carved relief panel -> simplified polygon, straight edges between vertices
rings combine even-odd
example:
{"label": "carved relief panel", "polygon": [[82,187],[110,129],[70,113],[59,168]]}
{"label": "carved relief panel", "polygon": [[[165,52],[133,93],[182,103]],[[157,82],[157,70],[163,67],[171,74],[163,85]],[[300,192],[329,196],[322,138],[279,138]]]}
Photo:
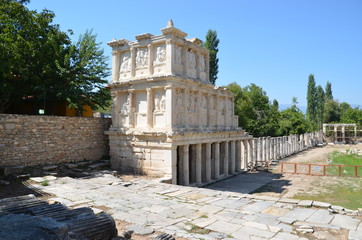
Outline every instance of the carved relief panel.
{"label": "carved relief panel", "polygon": [[154,74],[163,74],[166,70],[166,63],[167,57],[166,46],[165,44],[161,44],[159,45],[155,45],[153,48],[153,60]]}
{"label": "carved relief panel", "polygon": [[136,110],[135,108],[136,114],[136,126],[139,127],[143,127],[147,126],[147,92],[145,91],[139,91],[135,92],[135,100]]}
{"label": "carved relief panel", "polygon": [[196,56],[194,52],[190,49],[186,52],[187,64],[187,76],[191,78],[196,78]]}
{"label": "carved relief panel", "polygon": [[126,51],[126,52],[121,53],[120,58],[120,64],[119,79],[126,79],[130,77],[131,75],[132,61],[130,51]]}
{"label": "carved relief panel", "polygon": [[136,71],[135,72],[136,76],[141,76],[146,75],[149,73],[148,68],[148,63],[149,55],[148,48],[146,47],[140,47],[135,50],[135,67]]}
{"label": "carved relief panel", "polygon": [[185,114],[184,111],[184,102],[183,104],[184,98],[182,89],[177,89],[175,92],[175,99],[176,117],[176,123],[178,126],[182,126],[184,125],[183,120]]}
{"label": "carved relief panel", "polygon": [[206,65],[205,61],[206,59],[204,55],[200,54],[198,60],[199,58],[199,76],[200,80],[205,81],[203,82],[208,82],[207,78],[206,69]]}
{"label": "carved relief panel", "polygon": [[200,103],[199,114],[199,118],[198,120],[200,125],[204,127],[208,126],[207,125],[207,121],[208,103],[207,95],[206,94],[202,94],[200,97]]}
{"label": "carved relief panel", "polygon": [[165,89],[156,89],[154,90],[153,99],[154,103],[153,104],[154,107],[153,112],[153,123],[155,128],[158,128],[165,127],[166,122],[165,121],[166,101]]}
{"label": "carved relief panel", "polygon": [[119,105],[120,110],[118,114],[119,114],[119,124],[121,127],[125,127],[129,126],[130,112],[130,97],[128,93],[126,92],[122,92],[124,93],[119,94]]}

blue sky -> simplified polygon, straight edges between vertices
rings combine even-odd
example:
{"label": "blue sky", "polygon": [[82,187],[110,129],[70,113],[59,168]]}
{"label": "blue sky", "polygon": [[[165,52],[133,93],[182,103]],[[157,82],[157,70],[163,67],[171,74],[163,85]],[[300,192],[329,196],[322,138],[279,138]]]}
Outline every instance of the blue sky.
{"label": "blue sky", "polygon": [[209,28],[216,30],[220,39],[219,50],[219,73],[216,85],[222,86],[235,81],[242,87],[254,83],[263,88],[271,100],[277,99],[280,104],[290,104],[293,96],[297,97],[300,106],[305,106],[308,76],[314,73],[316,82],[324,88],[327,81],[331,81],[334,98],[341,102],[362,105],[362,1],[358,0],[226,0],[185,0],[181,1],[147,0],[105,0],[101,1],[89,0],[31,0],[27,7],[33,10],[41,10],[45,8],[54,11],[56,15],[55,23],[60,24],[62,30],[73,29],[75,42],[87,29],[93,29],[102,45],[107,55],[111,57],[111,49],[105,44],[113,39],[123,38],[133,41],[135,36],[142,33],[161,34],[160,29],[166,26],[169,19],[173,19],[175,26],[188,34],[188,38],[196,37],[203,40]]}

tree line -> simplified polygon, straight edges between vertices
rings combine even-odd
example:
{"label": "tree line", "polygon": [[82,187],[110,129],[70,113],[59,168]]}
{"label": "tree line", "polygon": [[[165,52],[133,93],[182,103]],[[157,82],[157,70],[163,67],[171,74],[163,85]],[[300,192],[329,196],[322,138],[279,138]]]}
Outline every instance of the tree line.
{"label": "tree line", "polygon": [[307,111],[305,115],[298,107],[297,97],[293,97],[291,107],[283,110],[279,110],[279,105],[277,100],[271,101],[264,90],[260,87],[252,83],[246,87],[242,87],[235,82],[225,86],[234,94],[235,102],[235,113],[238,117],[240,126],[254,136],[280,136],[294,134],[301,134],[321,129],[323,123],[356,123],[360,129],[362,126],[362,110],[357,107],[353,108],[346,102],[339,103],[338,101],[333,99],[332,88],[332,84],[328,81],[324,90],[320,85],[316,86],[313,73],[308,78],[307,103]]}

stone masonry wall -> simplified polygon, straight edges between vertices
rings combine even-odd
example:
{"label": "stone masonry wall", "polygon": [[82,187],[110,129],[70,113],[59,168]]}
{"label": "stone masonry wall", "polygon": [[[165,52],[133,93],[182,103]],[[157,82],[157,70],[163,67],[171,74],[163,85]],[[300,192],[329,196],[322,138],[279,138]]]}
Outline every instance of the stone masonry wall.
{"label": "stone masonry wall", "polygon": [[8,114],[0,114],[0,166],[15,166],[19,165],[26,166],[50,164],[88,160],[98,160],[104,155],[109,155],[108,136],[103,133],[109,129],[112,119],[71,117],[18,115]]}

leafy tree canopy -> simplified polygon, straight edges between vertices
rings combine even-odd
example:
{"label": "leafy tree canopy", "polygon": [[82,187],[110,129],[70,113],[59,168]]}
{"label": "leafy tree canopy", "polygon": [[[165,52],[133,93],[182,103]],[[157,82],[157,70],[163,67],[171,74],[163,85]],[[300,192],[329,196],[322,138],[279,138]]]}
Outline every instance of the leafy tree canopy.
{"label": "leafy tree canopy", "polygon": [[65,101],[79,109],[82,104],[88,104],[94,107],[100,104],[104,104],[97,94],[106,82],[105,78],[109,75],[106,60],[100,47],[91,31],[87,31],[76,44],[72,44],[69,37],[70,32],[62,32],[57,24],[52,24],[55,14],[47,9],[39,12],[29,10],[22,4],[29,1],[0,0],[0,60],[1,64],[0,71],[0,112],[4,112],[11,104],[21,103],[30,100],[35,108],[45,108],[46,114],[51,114],[55,104]]}

